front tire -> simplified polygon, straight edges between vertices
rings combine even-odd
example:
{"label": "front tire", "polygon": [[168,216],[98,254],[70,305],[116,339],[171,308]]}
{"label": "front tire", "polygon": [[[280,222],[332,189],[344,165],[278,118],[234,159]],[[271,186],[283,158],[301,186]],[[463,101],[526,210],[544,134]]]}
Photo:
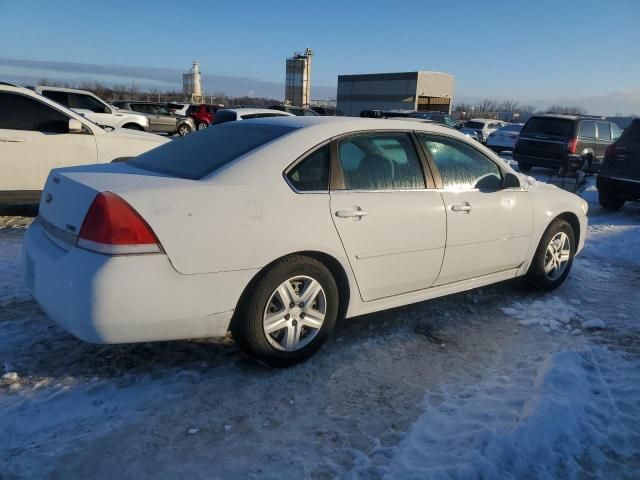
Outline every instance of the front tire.
{"label": "front tire", "polygon": [[549,291],[558,288],[565,280],[571,268],[576,249],[575,235],[572,227],[567,221],[560,219],[555,219],[549,226],[542,237],[526,276],[529,283],[542,290]]}
{"label": "front tire", "polygon": [[273,367],[287,367],[303,361],[313,355],[327,339],[335,324],[338,314],[339,296],[336,282],[329,270],[320,262],[312,258],[299,255],[293,255],[277,261],[257,278],[249,288],[237,309],[231,327],[232,336],[241,349],[254,359]]}
{"label": "front tire", "polygon": [[208,126],[209,125],[205,122],[199,122],[196,127],[198,131],[199,130],[202,130],[207,128]]}
{"label": "front tire", "polygon": [[599,202],[602,207],[606,210],[612,211],[616,211],[620,209],[624,204],[626,200],[615,197],[610,191],[601,188],[598,192]]}

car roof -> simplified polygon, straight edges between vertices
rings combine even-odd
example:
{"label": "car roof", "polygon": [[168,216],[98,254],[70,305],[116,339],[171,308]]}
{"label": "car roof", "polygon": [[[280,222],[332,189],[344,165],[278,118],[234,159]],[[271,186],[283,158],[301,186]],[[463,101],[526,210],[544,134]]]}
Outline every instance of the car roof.
{"label": "car roof", "polygon": [[91,92],[86,90],[78,89],[63,87],[59,87],[43,85],[42,85],[35,87],[35,91],[39,93],[39,91],[44,89],[52,91],[57,91],[73,93],[79,93],[93,95],[96,95]]}
{"label": "car roof", "polygon": [[224,111],[230,111],[235,112],[239,115],[253,114],[258,113],[273,113],[278,114],[284,116],[290,116],[290,113],[279,110],[272,109],[252,108],[226,108],[218,110],[219,112]]}
{"label": "car roof", "polygon": [[422,122],[407,118],[399,119],[380,119],[356,117],[312,116],[284,116],[280,117],[267,117],[252,119],[244,121],[256,124],[286,126],[296,129],[305,129],[324,130],[328,136],[333,136],[360,131],[395,130],[415,130],[446,134],[464,139],[465,135],[459,133],[456,129],[433,122]]}
{"label": "car roof", "polygon": [[486,118],[474,118],[469,120],[469,121],[480,122],[488,123],[489,122],[500,122],[504,123],[502,120]]}

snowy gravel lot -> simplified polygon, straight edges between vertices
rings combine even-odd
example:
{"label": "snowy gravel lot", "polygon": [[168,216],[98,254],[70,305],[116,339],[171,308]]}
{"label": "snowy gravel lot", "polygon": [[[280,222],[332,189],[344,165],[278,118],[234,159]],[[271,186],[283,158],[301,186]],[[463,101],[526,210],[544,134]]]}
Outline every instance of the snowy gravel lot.
{"label": "snowy gravel lot", "polygon": [[0,322],[0,468],[0,478],[195,479],[329,479],[333,478],[448,479],[638,479],[640,465],[640,205],[628,205],[618,214],[605,214],[597,204],[593,186],[584,195],[590,202],[590,223],[586,249],[576,260],[568,281],[554,293],[541,295],[513,281],[340,323],[331,341],[309,362],[287,370],[269,370],[246,359],[230,339],[108,346],[83,343],[58,328],[38,307],[22,285],[20,255],[26,219],[0,217]]}

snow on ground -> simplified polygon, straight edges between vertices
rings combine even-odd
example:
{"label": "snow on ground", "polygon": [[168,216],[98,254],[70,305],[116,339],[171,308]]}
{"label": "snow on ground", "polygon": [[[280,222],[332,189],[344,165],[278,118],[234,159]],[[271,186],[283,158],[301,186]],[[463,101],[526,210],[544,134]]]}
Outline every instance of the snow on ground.
{"label": "snow on ground", "polygon": [[[566,284],[547,295],[510,282],[355,319],[339,324],[332,340],[309,362],[286,370],[268,370],[244,358],[230,339],[108,346],[82,343],[57,327],[30,298],[20,281],[20,253],[23,228],[0,228],[0,408],[0,478],[188,478],[401,479],[496,479],[579,478],[635,479],[640,468],[640,328],[638,322],[640,275],[640,207],[631,204],[615,215],[600,210],[595,191],[588,189],[584,195],[590,202],[590,228],[584,253],[576,259]],[[3,223],[29,223],[0,218]]]}

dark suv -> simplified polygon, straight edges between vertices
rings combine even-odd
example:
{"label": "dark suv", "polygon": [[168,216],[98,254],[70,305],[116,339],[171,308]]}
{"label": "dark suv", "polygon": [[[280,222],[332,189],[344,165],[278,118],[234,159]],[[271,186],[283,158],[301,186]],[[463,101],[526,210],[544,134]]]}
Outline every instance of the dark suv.
{"label": "dark suv", "polygon": [[635,119],[624,131],[620,137],[612,144],[606,150],[602,167],[597,180],[597,187],[599,195],[599,202],[604,209],[616,210],[622,207],[626,200],[640,200],[640,119]]}
{"label": "dark suv", "polygon": [[605,120],[600,117],[573,115],[537,115],[530,118],[523,127],[513,153],[513,157],[518,163],[519,169],[525,172],[530,170],[532,166],[537,166],[557,169],[569,163],[576,162],[584,162],[584,167],[589,171],[599,170],[607,147],[620,136],[621,130],[617,124]]}

